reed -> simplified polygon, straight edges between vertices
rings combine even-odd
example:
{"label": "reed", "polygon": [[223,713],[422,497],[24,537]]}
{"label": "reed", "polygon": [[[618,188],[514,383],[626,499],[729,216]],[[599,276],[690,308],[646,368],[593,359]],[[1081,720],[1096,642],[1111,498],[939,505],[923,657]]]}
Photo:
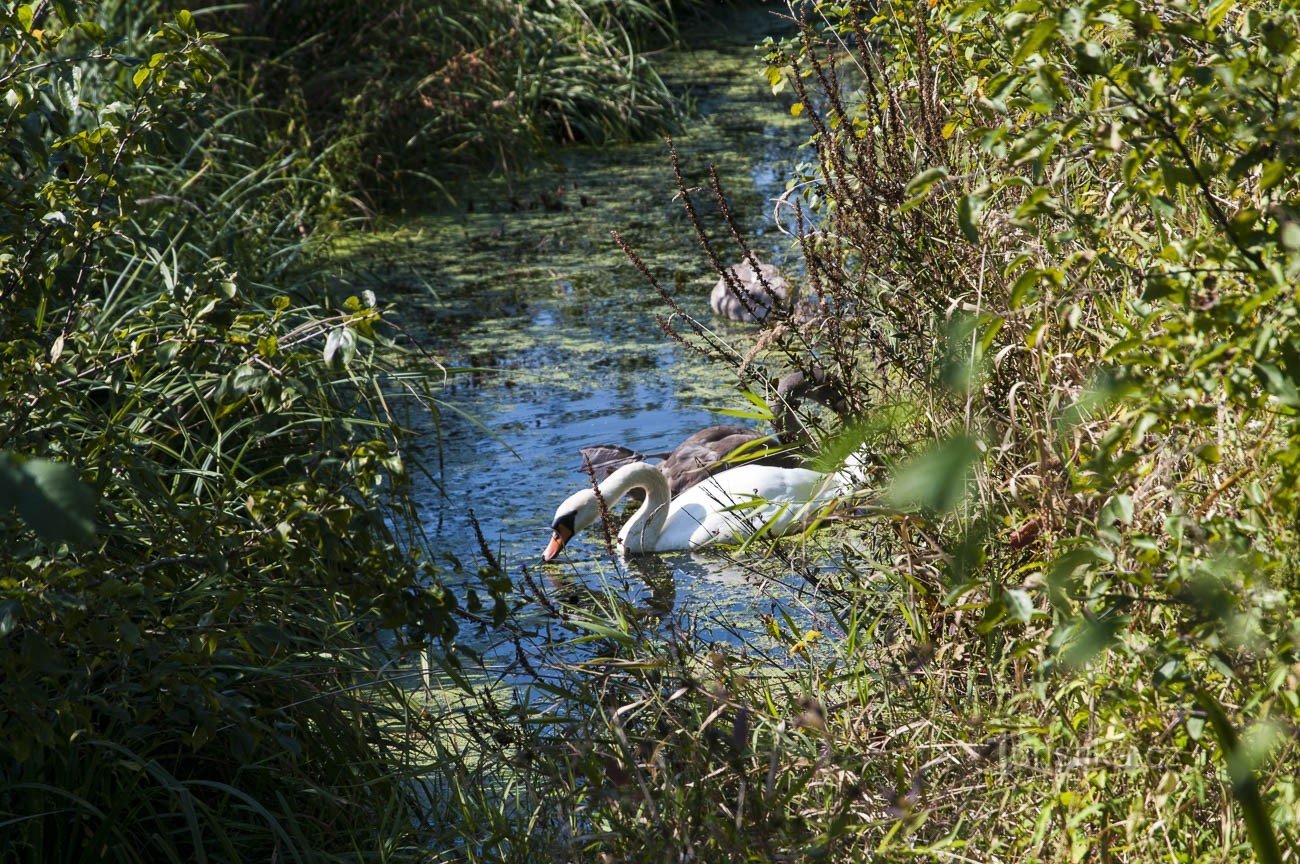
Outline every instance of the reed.
{"label": "reed", "polygon": [[468,171],[493,167],[512,173],[558,143],[601,143],[645,137],[674,127],[678,108],[643,51],[674,39],[676,13],[693,3],[669,0],[610,3],[599,0],[565,0],[547,4],[478,0],[432,3],[386,0],[377,4],[334,0],[306,4],[293,0],[266,0],[218,12],[219,27],[235,35],[235,56],[258,95],[299,118],[311,142],[330,142],[333,149],[326,161],[338,185],[364,196],[426,196]]}

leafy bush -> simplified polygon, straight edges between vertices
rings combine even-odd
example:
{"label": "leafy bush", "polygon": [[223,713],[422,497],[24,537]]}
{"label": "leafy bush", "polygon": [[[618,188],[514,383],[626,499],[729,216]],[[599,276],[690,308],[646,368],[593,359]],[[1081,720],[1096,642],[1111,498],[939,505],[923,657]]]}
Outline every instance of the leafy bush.
{"label": "leafy bush", "polygon": [[404,474],[398,429],[384,406],[398,394],[386,373],[383,313],[371,298],[334,299],[306,241],[308,227],[336,193],[320,186],[311,165],[276,144],[278,122],[230,100],[225,58],[188,12],[146,27],[129,4],[10,6],[0,17],[0,67],[8,103],[0,213],[0,452],[0,492],[5,492],[0,570],[0,815],[7,861],[318,859],[394,856],[417,826],[415,790],[403,777],[406,743],[385,728],[406,709],[403,693],[375,676],[378,624],[413,624],[427,633],[451,635],[453,602],[395,534],[411,515],[400,510]]}
{"label": "leafy bush", "polygon": [[[801,234],[811,285],[849,323],[802,336],[877,409],[909,391],[923,407],[892,445],[913,450],[916,440],[979,441],[970,498],[919,517],[931,542],[902,537],[909,572],[945,603],[982,612],[975,631],[995,638],[989,649],[1031,658],[1053,711],[1087,713],[1089,728],[1126,731],[1105,741],[1073,729],[1071,748],[1138,762],[1171,735],[1182,751],[1169,762],[1186,778],[1204,770],[1203,752],[1224,769],[1250,846],[1262,860],[1279,860],[1278,829],[1296,820],[1294,784],[1266,780],[1294,774],[1295,746],[1278,733],[1296,723],[1296,593],[1295,278],[1300,273],[1295,96],[1297,11],[1289,4],[1100,2],[1077,6],[980,2],[866,13],[828,4],[816,7],[827,26],[771,53],[775,81],[783,68],[814,128],[813,229]],[[1136,768],[1096,811],[1090,795],[1065,808],[1081,837],[1104,835],[1151,792],[1162,773]],[[964,475],[947,461],[921,478],[936,489]],[[942,627],[928,634],[934,642],[967,637]]]}

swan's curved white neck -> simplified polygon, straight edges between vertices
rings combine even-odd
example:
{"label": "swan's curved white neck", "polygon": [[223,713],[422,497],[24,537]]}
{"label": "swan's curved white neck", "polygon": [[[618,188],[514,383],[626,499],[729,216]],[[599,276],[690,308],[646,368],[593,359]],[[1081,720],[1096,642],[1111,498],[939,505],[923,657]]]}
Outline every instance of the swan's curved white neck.
{"label": "swan's curved white neck", "polygon": [[611,506],[634,489],[641,488],[645,495],[645,501],[619,532],[619,539],[626,553],[637,554],[654,551],[665,526],[671,498],[668,481],[654,466],[643,462],[636,462],[621,467],[600,484],[599,489],[607,504]]}

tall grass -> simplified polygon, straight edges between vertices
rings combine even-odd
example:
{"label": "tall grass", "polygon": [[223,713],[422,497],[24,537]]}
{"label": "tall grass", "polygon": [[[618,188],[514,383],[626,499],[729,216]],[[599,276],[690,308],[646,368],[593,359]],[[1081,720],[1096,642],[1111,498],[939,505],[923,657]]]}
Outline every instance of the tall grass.
{"label": "tall grass", "polygon": [[240,101],[217,42],[188,12],[163,19],[134,4],[11,6],[0,21],[0,81],[10,93],[1,220],[11,242],[1,260],[0,436],[6,511],[0,515],[0,703],[0,856],[7,861],[389,860],[419,855],[421,799],[406,769],[413,752],[394,726],[409,722],[406,693],[384,675],[377,628],[400,625],[442,637],[454,632],[453,603],[403,530],[419,531],[401,493],[406,480],[400,431],[389,406],[405,397],[390,368],[384,309],[370,295],[328,282],[311,246],[312,228],[338,197],[315,161],[281,139],[284,119]]}
{"label": "tall grass", "polygon": [[366,195],[423,195],[471,170],[494,166],[509,171],[557,142],[626,140],[668,130],[676,121],[676,105],[641,48],[665,43],[675,35],[675,10],[692,4],[674,0],[610,3],[603,0],[564,0],[545,3],[478,0],[432,3],[391,0],[367,4],[352,0],[267,0],[219,12],[219,26],[235,35],[236,57],[257,97],[299,116],[311,141],[331,144],[326,161],[337,184]]}

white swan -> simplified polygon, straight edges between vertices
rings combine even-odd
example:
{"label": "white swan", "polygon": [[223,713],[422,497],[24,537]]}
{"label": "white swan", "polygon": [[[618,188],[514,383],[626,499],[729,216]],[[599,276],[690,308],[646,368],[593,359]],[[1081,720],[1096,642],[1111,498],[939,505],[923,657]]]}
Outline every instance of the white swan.
{"label": "white swan", "polygon": [[[652,464],[637,462],[620,467],[599,485],[600,498],[610,507],[636,487],[645,492],[645,501],[619,532],[618,539],[624,553],[633,555],[694,549],[714,543],[741,542],[761,531],[776,538],[802,526],[820,507],[852,489],[852,478],[845,471],[834,475],[803,468],[785,468],[750,464],[720,472],[671,499],[667,480]],[[547,563],[556,557],[573,535],[601,519],[599,499],[593,489],[583,489],[562,502],[553,519],[551,539],[542,556]]]}
{"label": "white swan", "polygon": [[[788,468],[800,467],[805,461],[803,449],[793,445],[807,442],[808,435],[796,413],[805,398],[814,400],[842,419],[849,414],[847,399],[837,380],[819,366],[806,372],[798,371],[785,375],[777,382],[774,395],[768,402],[776,435],[732,425],[709,426],[694,433],[667,454],[656,454],[663,460],[654,465],[668,479],[671,497],[676,497],[708,476],[748,463]],[[623,465],[652,458],[620,445],[602,444],[579,448],[584,460],[583,470],[589,465],[598,482]],[[746,448],[744,458],[728,459],[742,447]]]}

